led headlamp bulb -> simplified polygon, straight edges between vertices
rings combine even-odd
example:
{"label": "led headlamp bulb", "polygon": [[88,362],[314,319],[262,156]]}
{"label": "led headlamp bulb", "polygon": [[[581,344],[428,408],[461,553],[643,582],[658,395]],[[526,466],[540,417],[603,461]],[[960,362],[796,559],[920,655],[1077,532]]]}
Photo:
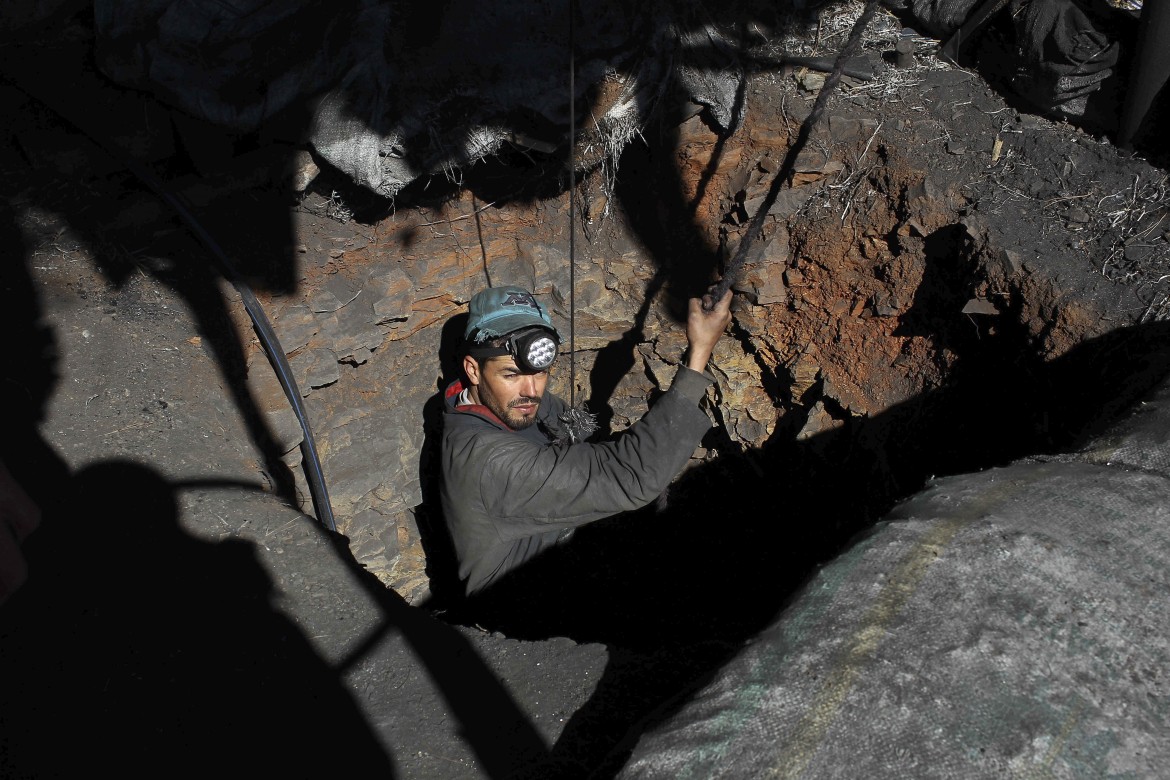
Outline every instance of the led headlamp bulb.
{"label": "led headlamp bulb", "polygon": [[517,361],[523,368],[525,363],[531,370],[544,371],[552,365],[557,356],[557,343],[552,336],[536,331],[532,335],[521,340],[517,345],[523,352],[518,352]]}

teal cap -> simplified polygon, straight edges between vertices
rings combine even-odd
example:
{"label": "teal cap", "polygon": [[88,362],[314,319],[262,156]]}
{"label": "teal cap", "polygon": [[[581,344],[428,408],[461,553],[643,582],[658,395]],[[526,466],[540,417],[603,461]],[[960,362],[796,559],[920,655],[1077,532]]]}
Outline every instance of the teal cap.
{"label": "teal cap", "polygon": [[483,341],[503,336],[524,328],[539,327],[552,331],[560,339],[548,313],[538,302],[533,294],[517,286],[489,287],[474,295],[469,304],[469,316],[464,335],[465,340]]}

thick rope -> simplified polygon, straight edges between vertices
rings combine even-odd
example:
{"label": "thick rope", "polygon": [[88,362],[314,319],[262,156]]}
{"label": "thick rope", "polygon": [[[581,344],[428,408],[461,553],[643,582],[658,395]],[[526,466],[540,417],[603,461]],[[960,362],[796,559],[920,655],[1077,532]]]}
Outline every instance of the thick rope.
{"label": "thick rope", "polygon": [[853,57],[865,29],[871,20],[879,4],[879,0],[868,0],[863,11],[854,24],[847,42],[837,57],[832,71],[826,78],[809,114],[801,125],[797,138],[789,149],[781,166],[771,184],[763,203],[749,224],[748,229],[731,260],[727,263],[720,280],[709,290],[709,297],[704,300],[704,308],[710,311],[738,278],[753,246],[762,236],[764,222],[777,197],[782,186],[791,176],[798,156],[823,114],[827,101],[839,82],[848,60]]}

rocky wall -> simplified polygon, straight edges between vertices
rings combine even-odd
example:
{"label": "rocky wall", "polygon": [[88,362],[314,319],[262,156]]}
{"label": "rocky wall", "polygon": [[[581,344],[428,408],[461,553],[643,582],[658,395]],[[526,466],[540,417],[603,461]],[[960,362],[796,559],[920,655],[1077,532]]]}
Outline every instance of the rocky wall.
{"label": "rocky wall", "polygon": [[[555,322],[567,337],[572,308],[577,351],[573,372],[566,354],[553,378],[553,389],[567,396],[572,373],[578,401],[589,398],[609,429],[619,430],[638,418],[669,377],[686,344],[663,282],[679,270],[653,229],[689,238],[689,261],[716,264],[733,253],[811,107],[813,94],[798,81],[764,75],[751,80],[744,126],[726,135],[695,106],[648,143],[653,165],[640,168],[624,156],[580,175],[574,283],[570,290],[568,194],[485,203],[470,185],[427,205],[394,209],[383,219],[357,225],[336,194],[310,189],[297,212],[299,293],[265,301],[305,396],[338,523],[363,563],[411,601],[430,593],[437,517],[428,507],[429,447],[435,442],[437,393],[450,374],[440,355],[453,336],[443,329],[481,286],[514,283],[531,288],[552,306]],[[914,150],[937,141],[938,113],[927,88],[921,117],[899,119],[877,101],[839,103],[818,125],[770,212],[761,243],[737,281],[732,335],[719,343],[711,367],[721,381],[711,400],[722,443],[697,449],[694,464],[728,451],[758,452],[781,441],[827,441],[826,433],[845,433],[842,454],[864,446],[879,471],[902,455],[894,442],[866,442],[865,421],[912,401],[922,405],[903,432],[923,450],[935,445],[928,432],[954,409],[920,402],[987,364],[987,349],[1043,362],[1120,323],[1103,314],[1116,307],[1116,293],[1086,271],[1083,257],[1047,227],[1055,215],[1040,202],[1005,212],[996,200],[1013,173],[998,166],[1006,127],[995,114],[1009,110],[985,88],[971,84],[980,112],[972,115],[963,145],[951,136],[943,164],[927,165]],[[251,377],[296,466],[300,431],[254,343]],[[952,91],[961,80],[939,78]]]}

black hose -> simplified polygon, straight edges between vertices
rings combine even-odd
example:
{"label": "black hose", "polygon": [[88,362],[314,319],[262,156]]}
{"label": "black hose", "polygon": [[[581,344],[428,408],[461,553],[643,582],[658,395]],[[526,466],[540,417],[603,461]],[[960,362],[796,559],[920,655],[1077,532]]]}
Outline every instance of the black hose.
{"label": "black hose", "polygon": [[276,334],[262,307],[249,286],[241,278],[225,252],[178,198],[144,167],[123,159],[126,166],[160,197],[172,206],[192,231],[220,262],[221,270],[238,291],[272,367],[298,419],[303,433],[302,450],[306,465],[306,477],[319,521],[331,531],[337,532],[336,525],[314,439],[295,378]]}
{"label": "black hose", "polygon": [[177,196],[168,190],[166,186],[144,166],[122,155],[114,144],[92,132],[51,102],[31,92],[13,78],[5,77],[7,81],[35,100],[49,108],[94,141],[135,175],[159,197],[170,205],[218,261],[221,273],[230,281],[239,293],[271,365],[299,421],[303,435],[301,446],[306,468],[306,477],[318,519],[329,531],[336,532],[337,528],[314,439],[295,379],[279,341],[261,305],[224,251]]}

